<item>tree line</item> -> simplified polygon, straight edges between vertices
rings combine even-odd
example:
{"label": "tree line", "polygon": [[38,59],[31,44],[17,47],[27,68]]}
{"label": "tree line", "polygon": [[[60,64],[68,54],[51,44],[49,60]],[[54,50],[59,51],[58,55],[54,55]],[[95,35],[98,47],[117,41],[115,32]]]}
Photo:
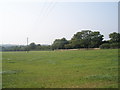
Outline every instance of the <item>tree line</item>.
{"label": "tree line", "polygon": [[92,48],[99,48],[103,49],[116,48],[120,48],[120,33],[114,32],[109,34],[109,36],[110,40],[102,40],[104,39],[104,35],[102,35],[99,31],[83,30],[80,32],[78,32],[72,36],[74,37],[70,38],[72,39],[70,40],[65,39],[67,38],[55,39],[52,45],[46,45],[36,44],[33,42],[31,43],[27,46],[13,46],[8,48],[2,47],[2,51],[23,51],[40,50],[44,51],[42,50],[51,50],[66,49],[76,49],[87,48],[85,49]]}
{"label": "tree line", "polygon": [[107,48],[105,49],[110,48],[120,48],[120,33],[118,33],[114,32],[109,34],[109,36],[110,40],[102,40],[104,39],[104,35],[100,34],[100,32],[98,31],[94,31],[94,32],[90,30],[83,30],[80,32],[78,32],[75,34],[74,35],[71,39],[72,40],[66,40],[65,38],[59,39],[57,39],[53,42],[52,47],[54,49],[73,49],[88,48],[100,48],[102,49]]}

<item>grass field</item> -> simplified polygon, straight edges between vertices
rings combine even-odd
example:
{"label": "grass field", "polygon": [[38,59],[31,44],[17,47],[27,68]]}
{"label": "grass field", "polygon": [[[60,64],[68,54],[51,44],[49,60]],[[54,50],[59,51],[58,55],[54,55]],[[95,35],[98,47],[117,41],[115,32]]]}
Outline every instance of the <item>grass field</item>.
{"label": "grass field", "polygon": [[2,60],[3,70],[2,74],[3,80],[3,88],[117,88],[118,86],[118,50],[116,49],[109,49],[105,50],[88,50],[68,51],[32,51],[28,53],[24,52],[3,52]]}

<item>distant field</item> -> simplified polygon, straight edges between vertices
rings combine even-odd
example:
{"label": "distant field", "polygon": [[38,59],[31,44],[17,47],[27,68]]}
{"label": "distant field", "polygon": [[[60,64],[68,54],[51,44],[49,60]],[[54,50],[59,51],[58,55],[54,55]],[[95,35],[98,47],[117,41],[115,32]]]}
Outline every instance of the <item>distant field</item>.
{"label": "distant field", "polygon": [[118,86],[118,50],[116,49],[109,49],[107,50],[87,50],[67,51],[32,51],[28,53],[24,52],[3,52],[3,56],[2,60],[3,66],[3,88],[117,88]]}

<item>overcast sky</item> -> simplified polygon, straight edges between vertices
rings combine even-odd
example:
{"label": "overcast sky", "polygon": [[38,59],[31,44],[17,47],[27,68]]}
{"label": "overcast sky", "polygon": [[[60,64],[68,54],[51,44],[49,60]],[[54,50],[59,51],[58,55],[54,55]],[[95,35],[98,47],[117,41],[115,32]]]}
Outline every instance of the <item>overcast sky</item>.
{"label": "overcast sky", "polygon": [[109,39],[109,33],[116,32],[118,32],[118,3],[116,2],[54,2],[45,2],[45,0],[42,2],[28,2],[30,1],[24,2],[9,2],[0,3],[0,29],[1,31],[0,36],[2,37],[2,41],[0,41],[0,43],[7,44],[26,44],[26,38],[29,37],[29,43],[33,42],[41,44],[52,44],[55,39],[59,39],[63,37],[64,37],[69,40],[73,37],[74,34],[82,30],[86,30],[99,31],[103,34],[105,39]]}

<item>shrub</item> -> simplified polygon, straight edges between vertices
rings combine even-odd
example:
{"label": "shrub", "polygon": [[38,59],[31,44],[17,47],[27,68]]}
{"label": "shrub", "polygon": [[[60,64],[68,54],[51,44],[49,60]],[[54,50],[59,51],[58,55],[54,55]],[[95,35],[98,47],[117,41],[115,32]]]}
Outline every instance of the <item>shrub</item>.
{"label": "shrub", "polygon": [[104,49],[109,49],[110,48],[110,44],[109,43],[105,43],[99,46],[101,47],[99,48]]}
{"label": "shrub", "polygon": [[120,43],[112,43],[111,45],[110,43],[110,48],[115,49],[116,48],[120,48]]}

